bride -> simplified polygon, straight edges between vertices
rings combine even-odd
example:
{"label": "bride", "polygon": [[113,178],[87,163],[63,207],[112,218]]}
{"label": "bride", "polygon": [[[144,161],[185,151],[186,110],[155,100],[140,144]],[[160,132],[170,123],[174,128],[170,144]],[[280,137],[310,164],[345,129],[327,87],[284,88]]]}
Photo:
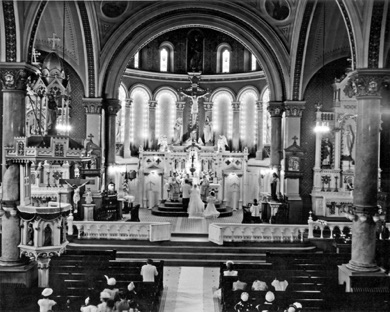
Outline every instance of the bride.
{"label": "bride", "polygon": [[218,212],[217,210],[214,203],[215,203],[217,199],[216,200],[215,194],[212,190],[207,198],[207,206],[204,212],[204,217],[207,218],[218,218],[220,214],[219,210]]}
{"label": "bride", "polygon": [[189,204],[188,209],[189,218],[203,218],[204,204],[200,196],[200,192],[199,188],[197,184],[194,184],[194,186],[191,192]]}

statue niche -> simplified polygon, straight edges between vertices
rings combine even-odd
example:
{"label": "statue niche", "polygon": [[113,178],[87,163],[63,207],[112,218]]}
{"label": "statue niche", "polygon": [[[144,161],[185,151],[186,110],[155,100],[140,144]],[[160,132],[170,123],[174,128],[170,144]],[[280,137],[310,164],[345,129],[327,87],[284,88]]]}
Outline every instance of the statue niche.
{"label": "statue niche", "polygon": [[202,33],[198,30],[193,30],[188,34],[187,65],[187,69],[188,71],[197,72],[201,72],[203,68],[203,44],[204,38]]}

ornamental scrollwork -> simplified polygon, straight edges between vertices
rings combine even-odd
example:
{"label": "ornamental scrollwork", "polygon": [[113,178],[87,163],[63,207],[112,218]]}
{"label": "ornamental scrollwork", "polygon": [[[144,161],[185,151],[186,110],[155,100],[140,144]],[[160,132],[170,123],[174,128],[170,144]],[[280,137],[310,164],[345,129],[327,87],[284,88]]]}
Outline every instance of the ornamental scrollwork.
{"label": "ornamental scrollwork", "polygon": [[22,69],[16,70],[12,70],[8,69],[6,70],[0,70],[0,80],[2,84],[3,89],[8,90],[24,90],[26,89],[28,74],[26,70]]}
{"label": "ornamental scrollwork", "polygon": [[381,88],[388,88],[390,84],[390,76],[361,75],[357,74],[352,76],[349,80],[347,85],[344,90],[345,94],[350,97],[355,96],[381,96]]}

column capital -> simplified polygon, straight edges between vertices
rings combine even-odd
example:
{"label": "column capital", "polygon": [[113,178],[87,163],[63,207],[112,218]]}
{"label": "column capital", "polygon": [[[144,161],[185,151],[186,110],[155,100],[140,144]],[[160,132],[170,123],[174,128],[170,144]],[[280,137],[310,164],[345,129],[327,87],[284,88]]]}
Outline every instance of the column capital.
{"label": "column capital", "polygon": [[3,63],[0,69],[0,78],[1,86],[3,91],[14,90],[25,91],[29,76],[37,71],[37,68],[34,67],[25,63]]}
{"label": "column capital", "polygon": [[261,100],[259,100],[257,101],[256,102],[257,109],[259,112],[263,112],[263,106],[264,108],[263,103],[263,101]]}
{"label": "column capital", "polygon": [[381,90],[384,88],[388,89],[390,86],[390,70],[366,69],[360,69],[353,72],[350,77],[344,91],[350,97],[354,96],[361,97],[361,96],[370,97],[381,96]]}
{"label": "column capital", "polygon": [[284,104],[283,102],[275,101],[270,101],[268,104],[268,110],[272,118],[273,117],[282,117],[283,111],[284,113]]}
{"label": "column capital", "polygon": [[131,98],[126,98],[125,102],[125,106],[126,108],[130,108],[133,101],[133,99]]}
{"label": "column capital", "polygon": [[285,107],[286,117],[302,117],[303,110],[305,109],[305,101],[285,101],[284,103]]}
{"label": "column capital", "polygon": [[109,115],[111,115],[116,116],[116,115],[119,111],[121,108],[120,100],[118,99],[106,99],[106,109]]}
{"label": "column capital", "polygon": [[208,102],[204,101],[203,104],[206,111],[211,111],[213,107],[213,102]]}
{"label": "column capital", "polygon": [[177,100],[176,105],[177,110],[184,110],[185,104],[187,102],[182,101],[178,101]]}
{"label": "column capital", "polygon": [[103,99],[101,98],[83,98],[83,105],[85,109],[86,114],[101,114],[102,107],[102,103]]}
{"label": "column capital", "polygon": [[238,101],[234,102],[232,102],[233,113],[234,112],[239,112],[240,108],[240,104],[242,104]]}
{"label": "column capital", "polygon": [[156,109],[157,103],[158,102],[154,100],[150,100],[149,103],[149,109]]}

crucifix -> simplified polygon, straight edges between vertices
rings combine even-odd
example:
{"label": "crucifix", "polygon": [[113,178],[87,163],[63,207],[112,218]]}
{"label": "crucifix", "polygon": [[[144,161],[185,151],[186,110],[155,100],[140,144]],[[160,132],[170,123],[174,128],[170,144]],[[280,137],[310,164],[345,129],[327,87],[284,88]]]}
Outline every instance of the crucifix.
{"label": "crucifix", "polygon": [[33,47],[32,57],[33,61],[32,59],[32,64],[35,65],[39,64],[38,60],[37,62],[37,57],[38,57],[42,54],[34,48]]}
{"label": "crucifix", "polygon": [[78,202],[79,202],[81,198],[80,193],[81,189],[87,184],[91,182],[94,182],[94,180],[85,179],[81,179],[78,177],[74,179],[61,179],[59,180],[60,184],[66,184],[73,189],[74,193],[73,196],[73,200],[74,212],[77,213],[78,207]]}
{"label": "crucifix", "polygon": [[48,38],[49,41],[52,45],[52,49],[53,51],[57,49],[56,48],[57,43],[61,41],[62,40],[58,37],[57,36],[54,32],[53,34],[53,37],[52,38]]}

